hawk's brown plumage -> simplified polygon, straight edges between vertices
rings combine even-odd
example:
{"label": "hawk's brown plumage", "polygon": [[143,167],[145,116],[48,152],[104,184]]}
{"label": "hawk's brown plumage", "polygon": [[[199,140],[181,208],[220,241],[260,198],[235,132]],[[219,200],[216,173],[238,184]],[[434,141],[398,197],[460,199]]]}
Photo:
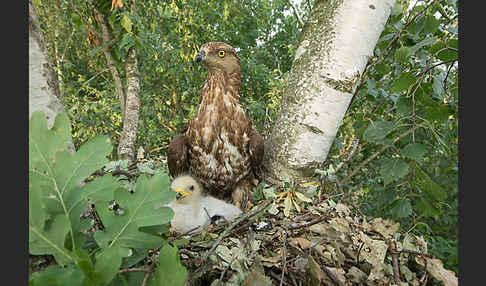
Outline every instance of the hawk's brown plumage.
{"label": "hawk's brown plumage", "polygon": [[241,106],[239,94],[241,76],[239,61],[235,50],[228,44],[221,42],[209,42],[202,46],[196,58],[197,62],[201,61],[208,68],[208,77],[202,89],[199,108],[195,117],[190,120],[180,134],[173,139],[168,148],[168,165],[170,173],[174,177],[183,173],[189,173],[198,178],[208,192],[219,198],[227,199],[231,196],[233,203],[244,210],[246,206],[251,189],[252,170],[258,167],[262,162],[264,151],[264,146],[262,138],[253,126],[250,119]]}

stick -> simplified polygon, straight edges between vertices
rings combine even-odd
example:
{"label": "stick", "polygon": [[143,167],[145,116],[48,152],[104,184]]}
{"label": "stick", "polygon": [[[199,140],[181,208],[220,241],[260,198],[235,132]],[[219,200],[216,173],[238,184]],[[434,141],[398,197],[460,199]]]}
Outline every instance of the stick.
{"label": "stick", "polygon": [[319,217],[307,223],[299,225],[293,225],[288,228],[290,230],[294,230],[311,226],[312,225],[316,224],[332,217],[333,216],[329,214],[330,212],[326,213],[328,214]]}
{"label": "stick", "polygon": [[286,269],[286,259],[287,255],[286,253],[287,251],[286,246],[287,238],[288,226],[286,226],[284,231],[283,234],[283,239],[282,256],[283,264],[282,268],[282,272],[280,280],[280,286],[284,285],[283,284],[283,281]]}

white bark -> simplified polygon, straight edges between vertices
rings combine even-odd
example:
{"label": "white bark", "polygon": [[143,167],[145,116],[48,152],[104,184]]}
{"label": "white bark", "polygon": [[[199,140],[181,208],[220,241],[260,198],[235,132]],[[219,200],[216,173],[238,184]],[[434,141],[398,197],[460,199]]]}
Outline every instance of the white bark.
{"label": "white bark", "polygon": [[[42,38],[42,34],[39,27],[37,16],[33,8],[31,3],[29,3],[29,119],[34,111],[39,110],[43,111],[47,118],[48,129],[52,127],[56,115],[65,111],[64,107],[61,102],[59,96],[59,87],[51,64],[47,56],[47,52]],[[71,141],[69,149],[74,152],[74,146]]]}
{"label": "white bark", "polygon": [[374,48],[388,18],[395,0],[317,0],[303,29],[300,42],[287,83],[287,88],[281,101],[279,114],[265,149],[266,158],[264,163],[271,176],[283,180],[298,177],[309,177],[313,175],[315,168],[325,160],[351,99],[356,86],[369,58],[372,56]]}

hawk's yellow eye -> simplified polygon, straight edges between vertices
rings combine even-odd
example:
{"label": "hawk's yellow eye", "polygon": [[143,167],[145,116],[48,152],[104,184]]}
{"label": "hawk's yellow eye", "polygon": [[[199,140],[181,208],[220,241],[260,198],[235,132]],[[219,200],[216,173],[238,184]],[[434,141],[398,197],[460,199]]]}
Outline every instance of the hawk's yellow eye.
{"label": "hawk's yellow eye", "polygon": [[224,50],[220,50],[218,53],[219,58],[220,57],[224,57],[225,53],[225,51]]}

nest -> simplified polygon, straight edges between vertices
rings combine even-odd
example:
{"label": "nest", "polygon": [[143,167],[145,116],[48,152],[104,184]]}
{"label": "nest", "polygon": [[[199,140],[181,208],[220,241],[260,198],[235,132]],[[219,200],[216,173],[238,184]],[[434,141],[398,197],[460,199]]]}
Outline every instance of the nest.
{"label": "nest", "polygon": [[457,278],[452,271],[444,269],[441,261],[427,254],[427,244],[423,238],[409,233],[399,233],[399,223],[387,219],[366,217],[354,214],[348,206],[328,200],[315,203],[307,210],[303,210],[299,213],[293,211],[287,217],[273,199],[268,199],[252,207],[250,211],[233,222],[227,222],[217,225],[212,225],[203,231],[189,235],[178,235],[170,239],[173,244],[178,246],[181,261],[190,272],[186,285],[243,285],[247,286],[290,285],[426,285],[429,280],[440,281],[446,286],[458,284]]}

